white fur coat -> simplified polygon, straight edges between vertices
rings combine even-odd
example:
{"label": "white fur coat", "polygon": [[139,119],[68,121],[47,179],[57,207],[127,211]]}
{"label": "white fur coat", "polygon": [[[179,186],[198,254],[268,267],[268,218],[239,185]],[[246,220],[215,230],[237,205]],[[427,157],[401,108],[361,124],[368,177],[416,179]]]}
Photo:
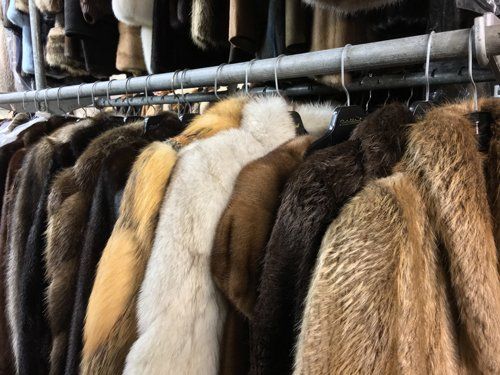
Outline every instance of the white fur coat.
{"label": "white fur coat", "polygon": [[[139,334],[128,355],[124,374],[193,374],[214,375],[218,373],[220,343],[226,311],[224,302],[211,278],[210,257],[213,239],[219,219],[229,200],[235,179],[245,165],[269,152],[284,142],[294,137],[295,129],[285,101],[280,97],[252,99],[245,107],[240,128],[225,131],[205,140],[195,142],[181,151],[168,189],[163,202],[155,240],[138,301],[138,326]],[[314,111],[307,111],[305,127],[314,133],[327,128],[333,110],[317,108],[317,116],[310,116]],[[298,113],[305,108],[299,106]]]}

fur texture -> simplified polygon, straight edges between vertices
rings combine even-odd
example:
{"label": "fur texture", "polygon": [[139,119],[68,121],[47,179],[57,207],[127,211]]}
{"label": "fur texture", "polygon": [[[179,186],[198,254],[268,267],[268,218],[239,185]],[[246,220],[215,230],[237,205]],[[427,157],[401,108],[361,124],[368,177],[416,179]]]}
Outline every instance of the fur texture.
{"label": "fur texture", "polygon": [[[127,164],[132,162],[128,156],[121,155],[120,164],[114,162],[115,153],[126,149],[131,156],[153,140],[163,139],[180,131],[181,125],[175,115],[166,113],[157,132],[143,135],[143,122],[112,128],[98,137],[87,147],[74,166],[63,171],[56,177],[50,194],[49,205],[49,217],[47,231],[47,245],[45,251],[45,259],[49,284],[47,291],[48,313],[53,335],[50,369],[50,374],[63,374],[66,367],[67,373],[77,373],[81,347],[81,332],[88,295],[84,289],[92,284],[95,265],[91,267],[94,254],[102,251],[101,243],[107,239],[106,226],[113,222],[96,226],[94,221],[99,221],[107,209],[104,194],[115,195],[114,187],[125,177],[118,176],[108,183],[107,190],[95,192],[100,177],[108,171],[127,175]],[[75,327],[70,342],[68,338],[71,321]],[[102,203],[91,210],[93,200]],[[99,123],[100,127],[105,129],[107,124]],[[81,280],[77,290],[77,278]]]}
{"label": "fur texture", "polygon": [[195,142],[182,150],[164,199],[152,252],[147,267],[138,302],[138,324],[139,336],[133,345],[127,357],[124,374],[151,373],[194,373],[217,374],[219,366],[219,350],[226,310],[225,303],[213,282],[210,272],[210,256],[217,223],[229,199],[236,177],[244,165],[268,152],[294,136],[294,124],[288,112],[286,103],[280,98],[259,98],[245,105],[240,129],[232,129],[206,140]]}
{"label": "fur texture", "polygon": [[35,3],[37,7],[41,12],[46,13],[50,13],[54,14],[59,13],[63,11],[63,7],[64,1],[62,0],[35,0]]}
{"label": "fur texture", "polygon": [[320,8],[332,10],[340,14],[353,14],[357,12],[363,11],[367,11],[372,9],[385,7],[399,2],[403,0],[301,0],[305,3]]}
{"label": "fur texture", "polygon": [[265,246],[269,238],[280,202],[280,196],[287,179],[303,160],[305,152],[314,139],[310,136],[303,136],[286,143],[268,154],[244,167],[236,180],[231,198],[218,224],[211,256],[211,270],[214,281],[228,303],[228,309],[220,351],[220,367],[219,374],[247,374],[249,369],[249,322],[252,318]]}
{"label": "fur texture", "polygon": [[65,45],[65,38],[64,29],[60,26],[57,25],[50,29],[47,37],[47,41],[45,51],[45,59],[47,64],[51,67],[60,69],[72,76],[83,76],[87,75],[86,71],[81,67],[81,63],[73,60],[65,55],[64,51]]}
{"label": "fur texture", "polygon": [[116,64],[117,69],[124,72],[129,72],[136,75],[146,71],[140,34],[140,27],[132,26],[119,22],[119,27],[120,37],[117,51]]}
{"label": "fur texture", "polygon": [[177,150],[195,140],[206,138],[225,130],[239,126],[244,103],[243,99],[233,98],[221,102],[213,106],[204,114],[196,118],[182,134],[166,143],[154,143],[144,150],[136,161],[126,186],[118,220],[100,259],[92,292],[90,296],[84,330],[84,346],[81,370],[82,374],[114,374],[123,372],[126,356],[137,335],[136,300],[151,250],[160,208],[171,173],[177,159]]}
{"label": "fur texture", "polygon": [[[42,235],[46,216],[45,206],[50,182],[54,173],[66,163],[73,163],[75,156],[71,154],[69,142],[70,136],[83,127],[92,125],[92,123],[82,122],[77,125],[68,125],[45,137],[32,147],[24,159],[22,168],[19,172],[19,188],[14,199],[8,243],[7,276],[7,311],[14,355],[16,360],[16,371],[20,374],[32,374],[43,373],[48,370],[48,355],[50,344],[50,335],[44,315],[43,295],[45,289],[41,256],[45,242]],[[90,140],[81,138],[82,143]]]}
{"label": "fur texture", "polygon": [[370,115],[355,130],[348,141],[335,146],[317,151],[307,158],[290,178],[286,186],[271,236],[267,246],[257,300],[254,310],[251,335],[251,374],[282,374],[291,372],[293,365],[293,347],[296,335],[295,329],[301,320],[304,300],[309,286],[310,276],[315,263],[321,240],[328,226],[344,204],[362,188],[369,180],[390,174],[392,168],[403,154],[407,131],[407,124],[413,121],[410,112],[402,104],[391,104]]}
{"label": "fur texture", "polygon": [[191,19],[191,36],[195,45],[204,50],[218,48],[226,46],[228,42],[228,31],[229,1],[205,0],[192,0]]}
{"label": "fur texture", "polygon": [[431,110],[423,121],[411,128],[407,150],[394,175],[371,183],[345,207],[340,215],[330,226],[323,240],[317,265],[307,299],[297,350],[295,374],[338,374],[363,372],[417,374],[500,373],[500,288],[497,259],[483,173],[483,156],[479,153],[473,127],[465,116],[469,106],[454,105]]}

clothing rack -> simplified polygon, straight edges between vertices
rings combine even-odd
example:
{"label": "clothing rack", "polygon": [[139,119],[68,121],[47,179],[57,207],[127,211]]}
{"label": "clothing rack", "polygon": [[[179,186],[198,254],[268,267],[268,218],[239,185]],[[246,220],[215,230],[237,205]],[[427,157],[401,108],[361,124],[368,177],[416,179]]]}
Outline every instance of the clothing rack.
{"label": "clothing rack", "polygon": [[[115,80],[30,91],[0,94],[0,106],[20,111],[25,110],[30,111],[44,109],[54,113],[90,105],[107,105],[112,103],[103,102],[103,96],[107,100],[112,95],[117,95],[173,89],[214,86],[215,82],[219,85],[230,85],[245,82],[266,82],[275,78],[286,79],[340,73],[342,56],[344,51],[344,71],[364,71],[371,72],[379,69],[401,67],[422,64],[426,61],[428,45],[430,34],[410,37],[356,45],[346,47],[233,64],[224,64],[217,67],[210,67]],[[473,28],[474,54],[478,62],[489,67],[496,74],[495,79],[500,82],[500,75],[495,56],[500,54],[500,26],[496,17],[489,14],[477,18]],[[469,55],[469,44],[470,28],[432,34],[430,54],[430,62],[464,58]],[[360,83],[358,89],[375,89],[375,86]],[[383,79],[394,87],[398,86],[397,80]],[[410,86],[414,84],[409,79],[405,81]],[[415,82],[423,81],[420,76]],[[133,103],[126,100],[126,106]],[[152,103],[158,99],[151,97]],[[465,82],[464,74],[460,80]],[[431,83],[434,78],[428,77]],[[386,85],[377,87],[390,87]]]}

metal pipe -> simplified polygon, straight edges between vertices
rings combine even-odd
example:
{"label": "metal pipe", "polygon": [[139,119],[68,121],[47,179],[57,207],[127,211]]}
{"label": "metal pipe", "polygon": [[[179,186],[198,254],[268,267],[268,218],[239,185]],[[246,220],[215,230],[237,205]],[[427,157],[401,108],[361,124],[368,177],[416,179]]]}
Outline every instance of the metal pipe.
{"label": "metal pipe", "polygon": [[[45,63],[42,43],[40,14],[37,8],[34,0],[29,0],[29,14],[30,20],[31,38],[33,51],[33,55],[35,82],[36,89],[39,90],[44,89],[47,85],[46,81],[45,68]],[[26,98],[34,98],[29,96]]]}
{"label": "metal pipe", "polygon": [[[375,70],[382,68],[405,66],[424,63],[426,56],[426,47],[428,35],[410,37],[351,46],[345,57],[345,71]],[[280,79],[312,76],[336,73],[340,71],[340,63],[342,48],[285,56],[280,60],[278,75]],[[468,42],[469,28],[434,34],[431,55],[431,61],[466,57],[468,53]],[[199,69],[189,70],[183,75],[183,84],[185,88],[195,87],[212,86],[216,75],[217,67],[208,67]],[[105,96],[108,89],[111,95],[121,94],[125,92],[126,80],[111,81],[108,88],[108,82],[99,82],[93,87],[92,83],[81,85],[80,94],[82,98],[91,96],[92,90],[96,97]],[[274,78],[274,70],[276,62],[276,58],[255,61],[249,69],[249,82],[265,82]],[[219,69],[218,81],[220,85],[226,85],[244,82],[247,62],[234,64],[229,64]],[[148,80],[148,90],[164,90],[181,87],[178,79],[172,86],[172,77],[174,73],[154,74]],[[50,101],[56,100],[59,91],[60,99],[76,99],[79,84],[66,87],[49,89],[38,95]],[[489,54],[500,54],[500,25],[486,27],[492,29],[487,32],[488,38]],[[128,80],[128,93],[144,92],[147,77],[137,77]],[[0,95],[0,104],[18,103],[22,101],[23,93],[8,93]],[[30,101],[34,100],[35,91],[26,92],[25,100]]]}
{"label": "metal pipe", "polygon": [[[213,93],[186,93],[184,97],[171,95],[161,96],[154,96],[130,98],[126,100],[120,99],[112,99],[108,100],[104,98],[97,99],[95,105],[99,107],[113,106],[114,107],[139,106],[165,104],[209,102],[218,101],[217,96]],[[405,88],[409,87],[422,86],[426,85],[426,79],[424,75],[420,73],[412,73],[414,74],[399,75],[368,76],[347,85],[348,90],[353,92],[360,91]],[[294,97],[310,95],[331,95],[339,92],[338,90],[331,87],[315,84],[301,84],[279,89],[284,96],[290,97]],[[455,73],[436,73],[430,77],[430,85],[469,83],[470,81],[466,71]],[[473,73],[475,82],[482,82],[493,81],[494,77],[493,73],[487,70],[478,70]],[[270,94],[276,91],[274,87],[257,87],[249,90],[252,95],[265,94]],[[218,96],[222,98],[228,95],[228,91],[218,92]]]}

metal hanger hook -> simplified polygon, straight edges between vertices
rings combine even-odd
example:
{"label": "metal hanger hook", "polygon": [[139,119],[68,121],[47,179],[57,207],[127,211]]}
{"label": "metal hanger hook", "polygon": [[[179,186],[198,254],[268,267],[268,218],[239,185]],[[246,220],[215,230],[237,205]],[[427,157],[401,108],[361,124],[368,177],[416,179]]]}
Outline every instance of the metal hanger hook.
{"label": "metal hanger hook", "polygon": [[[365,112],[368,112],[369,108],[369,104],[372,98],[372,91],[370,88],[369,92],[369,96],[365,106]],[[373,77],[373,73],[369,73],[368,75],[370,78]],[[363,82],[365,77],[364,76],[360,83],[360,85],[363,85]]]}
{"label": "metal hanger hook", "polygon": [[341,84],[344,91],[346,95],[346,102],[347,106],[350,106],[350,95],[348,90],[345,84],[345,57],[347,50],[347,48],[352,46],[351,44],[347,44],[343,47],[341,55]]}
{"label": "metal hanger hook", "polygon": [[177,70],[173,73],[172,77],[171,82],[172,91],[173,89],[173,94],[176,99],[177,103],[177,114],[179,118],[180,116],[180,100],[178,95],[177,95],[175,87],[176,83],[177,76],[181,71],[182,70]]}
{"label": "metal hanger hook", "polygon": [[38,102],[37,103],[39,90],[36,90],[34,94],[34,100],[35,112],[39,111]]}
{"label": "metal hanger hook", "polygon": [[191,111],[191,104],[187,102],[184,90],[184,86],[185,76],[188,70],[189,69],[184,69],[181,74],[180,84],[181,88],[181,93],[182,99],[185,105],[187,105],[188,109],[188,113],[192,112]]}
{"label": "metal hanger hook", "polygon": [[432,38],[435,31],[431,31],[428,38],[427,44],[426,61],[425,70],[426,88],[425,97],[425,101],[429,101],[430,97],[430,77],[429,73],[430,63],[431,48],[432,44]]}
{"label": "metal hanger hook", "polygon": [[60,104],[60,91],[62,88],[62,86],[57,89],[56,101],[57,105],[57,106],[60,112],[64,114],[66,114],[66,113],[62,108]]}
{"label": "metal hanger hook", "polygon": [[95,87],[98,83],[97,81],[93,83],[91,89],[91,96],[92,104],[95,108],[96,105],[95,98]]}
{"label": "metal hanger hook", "polygon": [[88,117],[87,111],[85,107],[81,105],[80,98],[80,91],[82,86],[86,84],[85,83],[81,83],[78,87],[77,92],[77,103],[80,108],[84,111],[86,117]]}
{"label": "metal hanger hook", "polygon": [[473,33],[473,29],[472,27],[469,34],[468,43],[468,71],[471,83],[473,86],[473,105],[474,111],[478,112],[478,92],[476,84],[473,77],[473,37],[474,37]]}
{"label": "metal hanger hook", "polygon": [[280,60],[286,55],[279,55],[276,59],[274,67],[275,88],[277,94],[281,97],[283,97],[279,89],[278,80],[278,73],[277,75]]}
{"label": "metal hanger hook", "polygon": [[225,65],[228,65],[225,63],[221,63],[217,68],[215,73],[214,84],[214,93],[217,99],[219,100],[221,99],[218,94],[217,89],[218,91],[218,77],[222,69]]}
{"label": "metal hanger hook", "polygon": [[46,112],[50,112],[49,109],[47,97],[47,93],[48,89],[44,89],[44,96],[45,110]]}
{"label": "metal hanger hook", "polygon": [[22,106],[24,111],[26,112],[25,102],[26,98],[27,91],[25,91],[23,92],[22,101]]}
{"label": "metal hanger hook", "polygon": [[147,106],[151,106],[151,104],[148,92],[149,88],[149,82],[151,78],[152,74],[150,74],[146,77],[145,82],[145,86],[144,90],[145,96],[145,101]]}
{"label": "metal hanger hook", "polygon": [[247,65],[245,69],[245,95],[248,96],[249,96],[249,82],[248,84],[249,78],[249,71],[252,65],[257,59],[254,58],[247,63]]}

